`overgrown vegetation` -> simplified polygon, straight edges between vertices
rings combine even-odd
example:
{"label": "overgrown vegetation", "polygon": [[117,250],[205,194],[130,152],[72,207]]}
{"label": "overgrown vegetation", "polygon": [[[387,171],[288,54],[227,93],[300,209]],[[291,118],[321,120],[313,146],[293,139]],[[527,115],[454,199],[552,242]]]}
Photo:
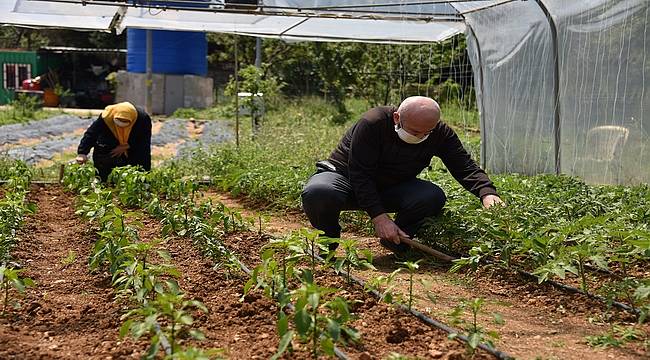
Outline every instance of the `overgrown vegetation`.
{"label": "overgrown vegetation", "polygon": [[23,94],[19,94],[8,106],[0,110],[0,126],[17,123],[22,123],[34,120],[43,120],[62,113],[60,111],[44,110],[40,107],[40,99]]}
{"label": "overgrown vegetation", "polygon": [[[346,102],[350,115],[346,124],[342,125],[332,124],[335,111],[329,103],[317,98],[302,98],[297,100],[288,100],[275,110],[267,113],[262,124],[262,129],[253,140],[250,136],[250,124],[243,128],[240,147],[230,144],[196,152],[189,163],[182,161],[177,164],[183,174],[210,175],[217,186],[236,195],[244,195],[251,199],[277,208],[299,210],[300,206],[299,196],[305,182],[315,170],[315,162],[327,158],[349,125],[354,122],[369,108],[364,101],[353,100]],[[461,129],[477,126],[474,114],[450,104],[447,108],[450,115],[444,119]],[[473,149],[478,149],[478,138],[475,133],[469,132],[464,137]]]}

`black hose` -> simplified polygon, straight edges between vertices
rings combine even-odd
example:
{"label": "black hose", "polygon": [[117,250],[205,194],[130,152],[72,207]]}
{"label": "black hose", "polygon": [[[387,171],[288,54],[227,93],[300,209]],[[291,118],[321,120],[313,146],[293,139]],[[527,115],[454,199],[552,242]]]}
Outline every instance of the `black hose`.
{"label": "black hose", "polygon": [[[546,280],[545,282],[550,284],[555,287],[570,293],[575,293],[584,295],[592,299],[600,301],[606,304],[610,304],[615,307],[629,312],[636,315],[640,315],[640,310],[621,302],[613,300],[610,300],[600,295],[592,294],[571,286],[552,280]],[[616,275],[612,271],[598,268],[588,265],[586,267],[595,272],[600,272],[612,276]],[[539,278],[531,273],[520,269],[516,269],[517,272],[525,277],[537,280]],[[495,263],[486,259],[486,263],[491,264]],[[452,256],[443,251],[437,250],[446,255]],[[469,255],[463,255],[460,257],[465,257]]]}
{"label": "black hose", "polygon": [[[465,335],[461,335],[459,331],[443,323],[433,319],[422,313],[414,309],[410,309],[402,303],[395,301],[390,303],[396,305],[402,310],[409,313],[428,325],[435,327],[448,333],[449,334],[456,334],[456,338],[466,343],[469,343],[469,339]],[[516,358],[503,352],[497,350],[487,345],[487,344],[480,343],[477,347],[493,355],[501,360],[511,360]],[[365,282],[361,279],[351,274],[349,274],[351,280],[352,280],[364,289],[365,289]],[[382,300],[381,294],[375,290],[368,291],[373,294],[377,299]],[[339,276],[347,278],[348,274],[338,273]],[[326,262],[319,256],[315,256],[320,262]]]}
{"label": "black hose", "polygon": [[[546,280],[546,282],[558,288],[571,293],[581,294],[586,296],[592,299],[600,301],[606,303],[606,304],[611,303],[615,307],[629,312],[634,314],[638,316],[641,311],[628,305],[614,300],[609,300],[603,296],[589,293],[577,288],[552,280]],[[537,277],[533,274],[523,270],[517,269],[517,272],[526,277],[533,279],[537,279]]]}

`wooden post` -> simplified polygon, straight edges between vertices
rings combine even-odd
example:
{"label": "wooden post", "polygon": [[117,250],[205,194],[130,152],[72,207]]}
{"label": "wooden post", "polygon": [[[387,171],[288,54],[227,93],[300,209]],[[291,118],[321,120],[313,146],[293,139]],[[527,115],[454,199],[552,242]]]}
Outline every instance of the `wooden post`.
{"label": "wooden post", "polygon": [[60,163],[58,178],[58,182],[61,183],[64,175],[65,165],[63,162],[61,165]]}

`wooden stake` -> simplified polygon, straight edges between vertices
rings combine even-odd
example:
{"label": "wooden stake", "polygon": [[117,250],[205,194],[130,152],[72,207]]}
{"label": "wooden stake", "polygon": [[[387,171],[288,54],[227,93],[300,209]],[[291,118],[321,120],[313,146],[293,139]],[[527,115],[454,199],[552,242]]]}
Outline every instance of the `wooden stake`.
{"label": "wooden stake", "polygon": [[65,164],[61,163],[63,164],[60,164],[58,178],[58,182],[61,183],[64,175]]}

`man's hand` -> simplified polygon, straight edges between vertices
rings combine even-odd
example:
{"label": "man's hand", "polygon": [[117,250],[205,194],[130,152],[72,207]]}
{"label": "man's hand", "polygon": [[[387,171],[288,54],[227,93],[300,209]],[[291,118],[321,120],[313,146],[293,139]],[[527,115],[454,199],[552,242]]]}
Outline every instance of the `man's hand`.
{"label": "man's hand", "polygon": [[384,213],[379,215],[372,219],[374,225],[375,231],[375,235],[381,239],[384,239],[392,242],[396,244],[400,244],[400,238],[409,238],[409,236],[405,233]]}
{"label": "man's hand", "polygon": [[87,155],[83,154],[78,154],[76,158],[75,159],[76,163],[81,165],[82,164],[86,163],[88,160],[88,159]]}
{"label": "man's hand", "polygon": [[129,145],[127,144],[123,144],[125,145],[119,145],[112,150],[111,151],[111,157],[116,157],[121,156],[121,155],[126,153],[129,148]]}
{"label": "man's hand", "polygon": [[485,208],[488,209],[493,206],[497,204],[502,205],[500,206],[505,206],[505,203],[501,200],[499,196],[495,195],[487,195],[482,198],[482,203]]}

